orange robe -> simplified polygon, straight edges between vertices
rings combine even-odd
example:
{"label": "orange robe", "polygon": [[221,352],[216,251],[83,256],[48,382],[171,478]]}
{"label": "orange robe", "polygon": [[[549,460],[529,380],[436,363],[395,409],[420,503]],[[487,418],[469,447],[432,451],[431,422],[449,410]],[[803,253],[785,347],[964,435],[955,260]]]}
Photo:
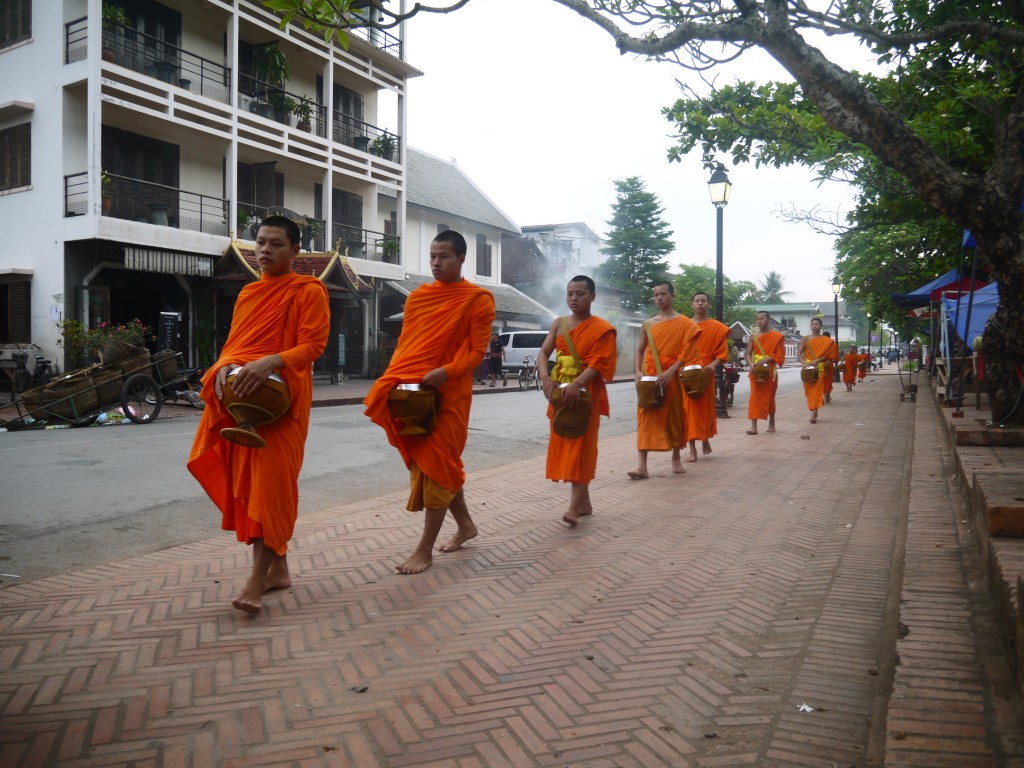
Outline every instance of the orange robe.
{"label": "orange robe", "polygon": [[[592,397],[592,408],[586,434],[578,438],[563,438],[550,429],[546,466],[546,477],[551,480],[578,483],[588,483],[596,476],[598,434],[600,416],[610,416],[609,401],[605,382],[613,378],[617,363],[616,332],[613,326],[602,318],[592,316],[569,331],[583,368],[596,368],[600,375],[588,381],[586,386]],[[570,355],[565,339],[559,330],[556,340],[556,356]],[[554,416],[553,407],[549,404],[547,413],[549,420]]]}
{"label": "orange robe", "polygon": [[762,357],[762,352],[755,339],[759,340],[766,356],[775,363],[771,365],[772,372],[769,381],[762,383],[755,381],[752,372],[748,375],[750,380],[751,392],[748,404],[748,418],[752,420],[761,419],[767,419],[775,413],[775,396],[778,386],[777,366],[783,365],[785,360],[785,340],[783,334],[777,331],[770,331],[760,335],[754,334],[751,338],[749,344],[752,359],[756,364]]}
{"label": "orange robe", "polygon": [[857,376],[859,381],[863,380],[866,378],[869,356],[867,353],[860,353],[858,357]]}
{"label": "orange robe", "polygon": [[[716,403],[716,395],[714,383],[710,383],[700,397],[694,398],[684,396],[683,400],[687,431],[685,441],[709,439],[717,434]],[[727,341],[730,327],[713,319],[709,318],[697,325],[702,330],[697,342],[700,355],[700,363],[706,367],[716,358],[725,363],[728,359],[728,348]]]}
{"label": "orange robe", "polygon": [[842,376],[844,384],[851,385],[855,383],[858,370],[859,355],[857,353],[847,352],[843,359],[844,365],[843,375]]}
{"label": "orange robe", "polygon": [[829,394],[833,391],[833,383],[835,367],[839,359],[839,348],[835,340],[831,340],[831,347],[826,365],[825,372],[824,393]]}
{"label": "orange robe", "polygon": [[[426,477],[454,493],[461,489],[465,481],[462,454],[467,439],[474,370],[481,362],[490,341],[495,312],[493,295],[487,290],[464,280],[453,283],[436,281],[415,289],[405,302],[403,325],[398,345],[385,373],[375,382],[364,400],[365,414],[384,429],[391,444],[398,449],[407,467],[415,463]],[[444,367],[448,379],[440,388],[440,407],[434,428],[429,435],[398,436],[401,425],[391,417],[387,403],[388,394],[398,383],[419,383],[426,374],[439,367]]]}
{"label": "orange robe", "polygon": [[[236,301],[229,336],[217,362],[206,372],[201,396],[206,403],[187,466],[222,513],[222,529],[235,531],[238,540],[248,543],[260,538],[278,555],[285,555],[298,512],[298,477],[302,464],[312,398],[312,362],[324,352],[331,325],[326,287],[316,278],[291,273],[277,277],[266,276],[242,289]],[[247,448],[221,438],[219,431],[236,423],[213,391],[216,372],[225,365],[241,365],[274,353],[280,354],[286,367],[280,372],[287,385],[291,402],[287,415],[257,430],[267,443],[265,448]]]}
{"label": "orange robe", "polygon": [[[824,398],[827,364],[825,361],[817,363],[818,377],[814,383],[803,383],[808,409],[813,411],[819,409],[824,403]],[[822,336],[815,337],[809,336],[804,339],[804,345],[802,365],[818,358],[827,358],[831,354],[834,343],[830,338]]]}
{"label": "orange robe", "polygon": [[[666,388],[662,405],[651,409],[637,408],[637,448],[641,451],[666,451],[681,447],[685,441],[687,432],[683,403],[686,398],[678,375],[675,375]],[[697,342],[702,333],[700,326],[684,315],[679,316],[650,326],[663,372],[680,360],[681,365],[699,364],[700,358]],[[658,375],[649,343],[645,350],[642,372],[646,376]]]}

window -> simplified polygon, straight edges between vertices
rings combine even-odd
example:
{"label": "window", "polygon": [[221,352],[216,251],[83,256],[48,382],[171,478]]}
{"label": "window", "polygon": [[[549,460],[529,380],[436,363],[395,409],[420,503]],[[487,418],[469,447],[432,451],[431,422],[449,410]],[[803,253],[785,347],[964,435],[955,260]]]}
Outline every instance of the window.
{"label": "window", "polygon": [[5,48],[22,41],[30,39],[31,35],[31,0],[0,0],[0,48]]}
{"label": "window", "polygon": [[31,186],[31,128],[30,123],[24,123],[12,127],[0,130],[0,191],[6,191]]}
{"label": "window", "polygon": [[0,279],[0,343],[20,343],[25,344],[31,342],[31,308],[30,304],[31,282],[22,279],[14,282],[5,282]]}
{"label": "window", "polygon": [[492,246],[486,242],[486,236],[481,234],[476,234],[476,274],[480,276],[491,276],[492,272]]}

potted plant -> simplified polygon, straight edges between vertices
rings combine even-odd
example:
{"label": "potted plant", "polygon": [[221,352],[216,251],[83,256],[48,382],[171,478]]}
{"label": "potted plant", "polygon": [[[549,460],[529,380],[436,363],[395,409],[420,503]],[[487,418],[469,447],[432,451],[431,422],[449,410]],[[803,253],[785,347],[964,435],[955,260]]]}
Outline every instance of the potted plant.
{"label": "potted plant", "polygon": [[273,106],[271,105],[270,94],[272,88],[282,88],[287,81],[289,76],[287,58],[276,41],[254,47],[253,55],[253,70],[252,75],[255,80],[253,96],[254,100],[250,110],[268,118],[273,115]]}
{"label": "potted plant", "polygon": [[101,189],[102,209],[103,215],[108,215],[112,207],[113,199],[113,180],[104,169],[101,173]]}
{"label": "potted plant", "polygon": [[393,264],[398,263],[398,257],[400,248],[398,239],[385,239],[382,245],[383,261],[386,263]]}
{"label": "potted plant", "polygon": [[316,239],[320,237],[324,230],[324,221],[310,217],[306,219],[306,223],[302,228],[302,238],[304,247],[308,251],[313,251]]}
{"label": "potted plant", "polygon": [[278,90],[274,90],[269,93],[268,99],[273,111],[273,117],[276,121],[287,125],[290,121],[290,116],[295,110],[298,105],[296,101],[288,96],[285,92]]}
{"label": "potted plant", "polygon": [[293,111],[297,119],[297,128],[306,132],[311,132],[312,128],[311,124],[313,112],[312,106],[309,100],[309,97],[304,95],[294,108]]}
{"label": "potted plant", "polygon": [[102,6],[103,32],[103,45],[102,56],[105,61],[116,62],[117,38],[123,37],[125,28],[132,26],[123,8],[105,2]]}
{"label": "potted plant", "polygon": [[393,160],[397,145],[396,138],[386,130],[372,141],[369,146],[369,151],[374,154],[384,159],[389,160]]}

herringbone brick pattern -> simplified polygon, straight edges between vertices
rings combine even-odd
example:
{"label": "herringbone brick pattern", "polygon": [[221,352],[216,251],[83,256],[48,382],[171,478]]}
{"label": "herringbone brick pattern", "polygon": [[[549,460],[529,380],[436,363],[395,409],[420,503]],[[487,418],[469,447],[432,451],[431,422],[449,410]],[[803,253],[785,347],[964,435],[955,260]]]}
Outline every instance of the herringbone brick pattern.
{"label": "herringbone brick pattern", "polygon": [[419,576],[396,576],[391,569],[414,547],[422,520],[403,511],[404,493],[346,506],[343,476],[339,476],[337,508],[302,517],[290,552],[295,585],[266,599],[264,614],[253,619],[229,608],[247,573],[247,553],[229,535],[0,591],[0,766],[450,766],[457,768],[548,766],[843,766],[880,764],[872,734],[881,732],[895,627],[893,561],[899,562],[908,490],[914,405],[899,403],[897,380],[879,377],[824,408],[820,424],[808,425],[801,393],[780,397],[779,433],[747,437],[743,412],[721,425],[713,456],[672,477],[666,455],[651,456],[652,479],[629,482],[624,474],[635,460],[633,436],[605,440],[592,493],[596,514],[571,531],[560,522],[569,489],[544,481],[542,456],[470,476],[466,494],[482,535],[460,552],[436,556],[434,568]]}

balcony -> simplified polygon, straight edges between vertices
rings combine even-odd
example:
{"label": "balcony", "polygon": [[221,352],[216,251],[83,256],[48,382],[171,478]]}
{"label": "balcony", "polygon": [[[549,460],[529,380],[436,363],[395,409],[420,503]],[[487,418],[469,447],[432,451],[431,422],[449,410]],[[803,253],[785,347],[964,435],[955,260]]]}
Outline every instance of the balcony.
{"label": "balcony", "polygon": [[322,138],[326,138],[327,108],[308,96],[295,94],[242,73],[239,77],[239,107],[287,126],[309,131]]}
{"label": "balcony", "polygon": [[[116,218],[214,235],[227,236],[227,200],[158,184],[106,173],[103,185],[103,215]],[[88,214],[88,195],[90,182],[86,172],[65,176],[65,217]]]}
{"label": "balcony", "polygon": [[[172,45],[160,39],[140,32],[129,27],[105,21],[103,25],[103,59],[197,94],[226,104],[230,101],[231,70],[211,60]],[[65,64],[85,59],[89,18],[84,17],[65,24]]]}
{"label": "balcony", "polygon": [[368,123],[356,119],[349,115],[334,110],[333,117],[332,140],[391,161],[400,162],[401,154],[401,146],[399,137]]}
{"label": "balcony", "polygon": [[[268,208],[263,206],[239,202],[237,206],[236,239],[254,241],[264,216]],[[300,242],[302,249],[311,252],[322,252],[326,251],[324,237],[325,221],[311,216],[303,216],[307,224],[300,226]]]}
{"label": "balcony", "polygon": [[400,265],[400,242],[398,237],[360,228],[353,227],[341,224],[332,224],[331,231],[332,235],[331,244],[336,245],[341,253],[345,255],[346,249],[348,257],[389,264]]}

